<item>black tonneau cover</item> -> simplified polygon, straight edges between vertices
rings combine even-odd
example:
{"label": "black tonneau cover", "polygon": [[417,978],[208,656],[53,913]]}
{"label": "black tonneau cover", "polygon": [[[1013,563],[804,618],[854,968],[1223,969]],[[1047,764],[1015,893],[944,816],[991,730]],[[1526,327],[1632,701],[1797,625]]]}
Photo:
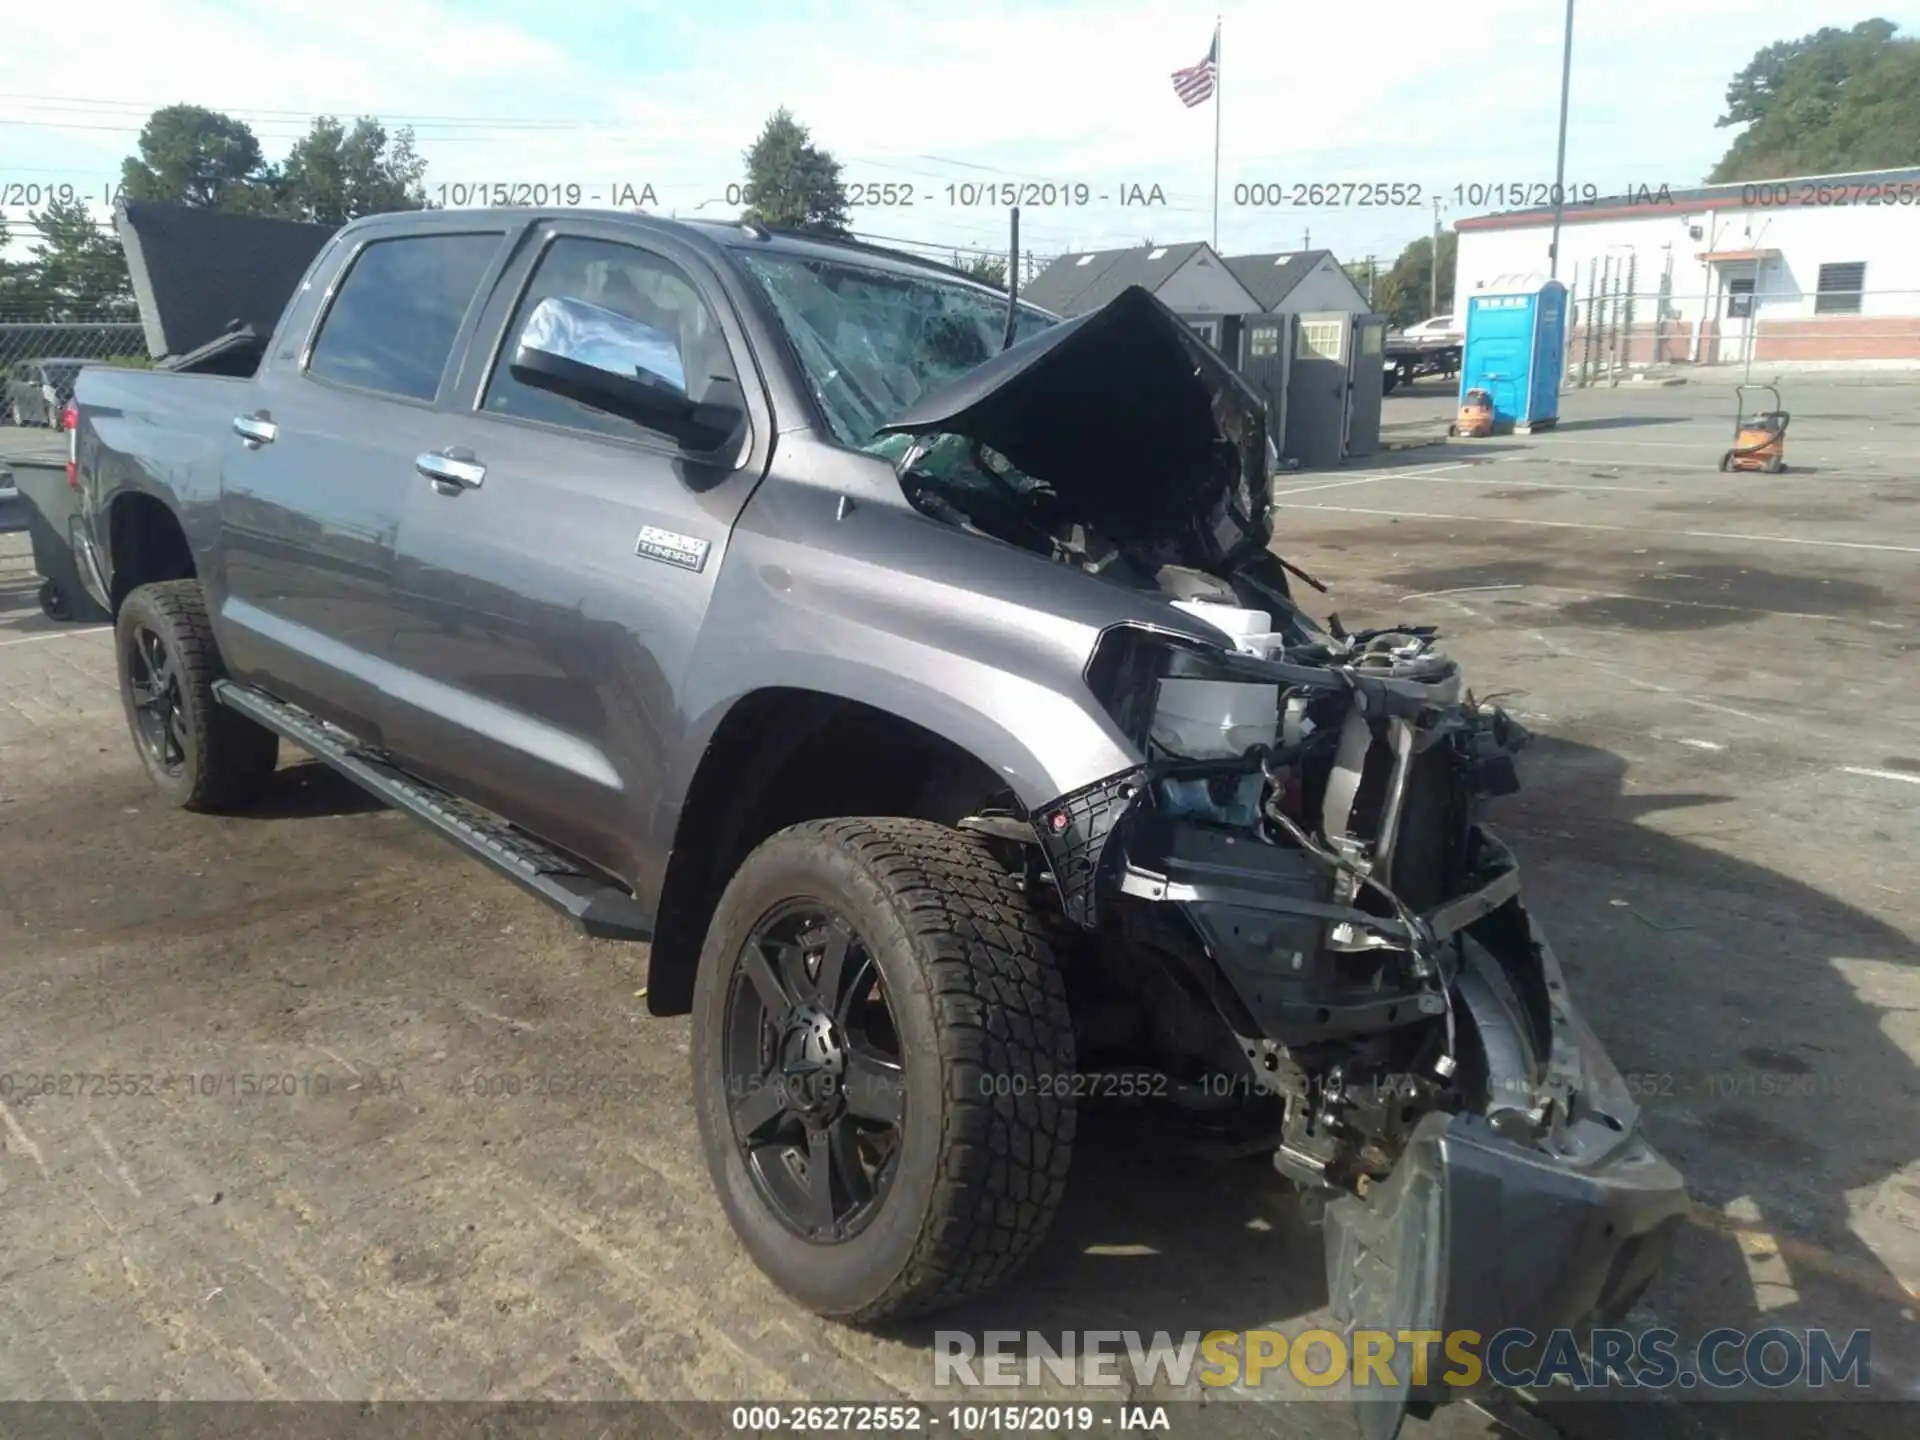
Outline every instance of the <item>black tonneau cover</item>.
{"label": "black tonneau cover", "polygon": [[252,364],[312,261],[339,227],[225,213],[201,208],[126,201],[116,208],[114,223],[124,247],[150,355],[163,368],[251,372]]}

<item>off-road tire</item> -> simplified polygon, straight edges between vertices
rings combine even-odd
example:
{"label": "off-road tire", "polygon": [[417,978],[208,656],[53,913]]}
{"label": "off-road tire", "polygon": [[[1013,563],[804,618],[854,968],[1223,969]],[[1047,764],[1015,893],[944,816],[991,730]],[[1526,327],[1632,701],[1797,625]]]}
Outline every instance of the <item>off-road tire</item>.
{"label": "off-road tire", "polygon": [[[240,806],[259,795],[277,764],[278,739],[272,732],[218,702],[212,688],[225,674],[197,580],[151,583],[134,589],[122,602],[115,625],[116,666],[123,706],[136,749],[155,787],[169,804],[188,810],[214,812]],[[176,774],[163,769],[143,742],[136,719],[128,653],[135,634],[144,628],[160,638],[178,679],[178,703],[185,729],[184,759]]]}
{"label": "off-road tire", "polygon": [[[1049,1228],[1066,1182],[1075,1123],[1071,1086],[1074,1035],[1047,919],[979,837],[927,822],[895,818],[849,818],[802,823],[777,833],[748,855],[726,888],[708,930],[694,990],[692,1052],[696,1109],[706,1158],[730,1222],[757,1264],[780,1287],[816,1312],[867,1325],[948,1306],[995,1287],[1034,1252]],[[825,901],[850,920],[880,973],[898,1033],[907,1091],[897,1170],[876,1218],[851,1238],[830,1245],[810,1242],[783,1225],[753,1184],[728,1111],[721,1028],[741,951],[762,916],[796,895]]]}

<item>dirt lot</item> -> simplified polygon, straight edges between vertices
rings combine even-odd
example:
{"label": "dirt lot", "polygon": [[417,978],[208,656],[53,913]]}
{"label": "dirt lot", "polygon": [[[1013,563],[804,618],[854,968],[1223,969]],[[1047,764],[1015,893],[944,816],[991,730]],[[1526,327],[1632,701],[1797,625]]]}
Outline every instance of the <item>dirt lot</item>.
{"label": "dirt lot", "polygon": [[[202,1075],[211,1093],[10,1099],[0,1117],[0,1396],[15,1398],[888,1398],[929,1393],[931,1323],[877,1336],[816,1322],[759,1278],[711,1200],[685,1096],[687,1027],[644,1017],[644,951],[582,940],[520,893],[290,752],[271,800],[246,818],[186,817],[155,804],[123,730],[104,631],[50,626],[34,609],[22,535],[0,542],[0,1071]],[[1872,1327],[1875,1393],[1920,1400],[1920,907],[1914,883],[1920,786],[1920,385],[1795,380],[1789,475],[1720,475],[1732,398],[1722,387],[1626,388],[1568,396],[1558,433],[1400,451],[1363,470],[1283,480],[1282,549],[1329,584],[1346,623],[1437,620],[1483,695],[1500,691],[1540,737],[1500,818],[1592,1023],[1645,1092],[1653,1139],[1686,1173],[1699,1205],[1673,1265],[1635,1318],[1695,1334],[1717,1325]],[[1118,1114],[1089,1121],[1066,1211],[1043,1255],[1008,1294],[941,1321],[942,1329],[1303,1328],[1325,1305],[1319,1246],[1262,1158],[1204,1166],[1182,1155],[1180,1131]],[[1800,1434],[1781,1404],[1768,1424],[1701,1404],[1561,1418],[1583,1434]],[[1847,1417],[1859,1433],[1910,1434],[1911,1411],[1860,1404]],[[1497,1434],[1489,1418],[1461,1408],[1409,1435]],[[1352,1434],[1344,1409],[1327,1404],[1291,1421],[1296,1433]],[[1388,419],[1403,426],[1448,402],[1418,391],[1388,398]],[[561,1071],[602,1077],[598,1094],[540,1085]],[[244,1093],[266,1075],[293,1077],[292,1095]]]}

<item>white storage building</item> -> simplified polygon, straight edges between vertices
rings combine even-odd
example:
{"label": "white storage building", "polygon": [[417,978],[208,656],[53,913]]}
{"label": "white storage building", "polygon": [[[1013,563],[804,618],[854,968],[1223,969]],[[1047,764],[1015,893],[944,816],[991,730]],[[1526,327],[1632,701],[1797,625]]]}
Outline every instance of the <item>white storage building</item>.
{"label": "white storage building", "polygon": [[[1603,343],[1629,363],[1735,364],[1802,361],[1920,361],[1920,168],[1648,192],[1566,207],[1557,276],[1572,292],[1571,366],[1595,343]],[[1457,221],[1456,307],[1472,294],[1526,288],[1547,277],[1553,211],[1538,209],[1476,216]],[[1595,312],[1594,296],[1609,296]]]}

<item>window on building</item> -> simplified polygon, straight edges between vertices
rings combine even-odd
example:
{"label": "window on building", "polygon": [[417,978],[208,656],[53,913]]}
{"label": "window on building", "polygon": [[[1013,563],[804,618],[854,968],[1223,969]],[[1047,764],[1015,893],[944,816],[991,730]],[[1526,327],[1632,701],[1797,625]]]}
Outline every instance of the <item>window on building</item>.
{"label": "window on building", "polygon": [[1340,321],[1302,321],[1299,326],[1295,358],[1307,359],[1316,358],[1339,360],[1343,358],[1343,346],[1346,324]]}
{"label": "window on building", "polygon": [[1815,314],[1856,314],[1860,312],[1865,270],[1865,262],[1822,264],[1818,270]]}

